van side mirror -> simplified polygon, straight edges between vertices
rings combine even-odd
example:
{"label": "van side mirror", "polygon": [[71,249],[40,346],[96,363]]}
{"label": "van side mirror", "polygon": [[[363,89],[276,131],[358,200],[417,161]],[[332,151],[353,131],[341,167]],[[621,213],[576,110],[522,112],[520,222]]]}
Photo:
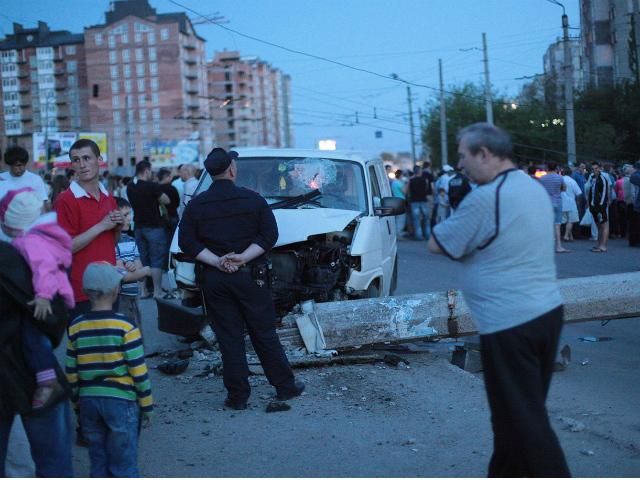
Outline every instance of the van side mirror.
{"label": "van side mirror", "polygon": [[384,197],[381,201],[381,206],[375,208],[375,215],[380,217],[389,216],[394,216],[399,215],[405,213],[405,203],[404,199],[399,198],[395,197]]}

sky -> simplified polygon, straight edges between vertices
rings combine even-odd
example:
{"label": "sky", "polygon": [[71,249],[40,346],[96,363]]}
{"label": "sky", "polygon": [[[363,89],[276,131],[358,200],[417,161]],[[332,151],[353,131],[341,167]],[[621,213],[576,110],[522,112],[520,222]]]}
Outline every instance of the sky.
{"label": "sky", "polygon": [[[170,0],[149,0],[158,13],[186,11],[200,36],[206,39],[207,60],[218,50],[238,50],[242,56],[256,56],[291,76],[292,94],[291,108],[295,146],[301,148],[316,148],[320,139],[335,139],[338,149],[355,150],[370,153],[411,151],[407,84],[390,78],[392,74],[415,85],[411,86],[412,108],[414,114],[415,140],[419,141],[418,110],[426,111],[438,98],[439,81],[438,60],[442,59],[445,90],[469,82],[484,84],[482,45],[482,34],[486,32],[491,83],[497,92],[516,95],[527,80],[517,79],[543,73],[543,56],[549,45],[562,36],[561,17],[563,8],[546,0]],[[53,29],[80,33],[87,26],[104,22],[104,12],[109,9],[110,0],[0,0],[0,37],[11,33],[13,21],[32,28],[42,19]],[[579,35],[579,0],[563,0],[571,29],[570,35]],[[222,17],[221,26],[203,18]]]}

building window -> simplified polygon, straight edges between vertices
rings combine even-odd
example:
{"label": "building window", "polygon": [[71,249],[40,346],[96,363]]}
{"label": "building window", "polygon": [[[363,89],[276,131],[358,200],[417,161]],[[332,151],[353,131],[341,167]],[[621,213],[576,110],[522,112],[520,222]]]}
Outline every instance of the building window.
{"label": "building window", "polygon": [[69,73],[73,73],[77,72],[77,61],[73,60],[75,61],[68,61],[66,64],[68,74]]}
{"label": "building window", "polygon": [[113,79],[118,78],[118,67],[116,66],[111,66],[110,68],[111,78]]}
{"label": "building window", "polygon": [[158,108],[154,108],[152,112],[153,119],[155,120],[159,120],[160,118],[160,109]]}
{"label": "building window", "polygon": [[124,65],[124,74],[125,78],[130,78],[131,76],[131,68],[129,64],[125,64],[127,65]]}
{"label": "building window", "polygon": [[129,43],[128,33],[123,33],[121,36],[121,41],[124,45],[125,44]]}
{"label": "building window", "polygon": [[77,77],[73,75],[70,75],[68,78],[68,86],[71,87],[76,87],[77,85]]}
{"label": "building window", "polygon": [[65,53],[68,55],[75,55],[76,53],[76,46],[74,45],[69,45],[65,47]]}
{"label": "building window", "polygon": [[154,45],[156,40],[155,33],[153,32],[149,32],[147,36],[148,42],[150,45]]}
{"label": "building window", "polygon": [[145,90],[145,81],[142,77],[142,79],[138,79],[137,82],[138,91],[140,92],[144,92]]}
{"label": "building window", "polygon": [[143,124],[143,125],[140,126],[140,132],[143,137],[145,137],[148,135],[149,131],[148,126]]}
{"label": "building window", "polygon": [[128,49],[123,49],[122,52],[122,56],[123,62],[129,62],[130,60],[130,50]]}
{"label": "building window", "polygon": [[142,122],[146,122],[147,120],[147,110],[145,109],[141,109],[139,113],[141,123]]}
{"label": "building window", "polygon": [[112,64],[117,63],[117,53],[114,51],[110,51],[109,54],[110,63]]}
{"label": "building window", "polygon": [[134,37],[135,42],[138,43],[142,42],[142,34],[139,32],[135,32]]}
{"label": "building window", "polygon": [[126,95],[126,106],[129,110],[130,109],[134,106],[135,100],[134,101],[135,96],[133,95]]}
{"label": "building window", "polygon": [[148,50],[149,61],[153,61],[152,62],[156,61],[157,57],[156,47],[150,47]]}
{"label": "building window", "polygon": [[163,40],[164,41],[169,39],[169,30],[166,28],[164,28],[160,30],[160,34],[161,40]]}
{"label": "building window", "polygon": [[159,136],[161,132],[160,123],[154,123],[153,126],[153,134],[157,136]]}
{"label": "building window", "polygon": [[112,81],[111,84],[111,89],[113,94],[115,94],[119,93],[119,82],[117,81]]}
{"label": "building window", "polygon": [[97,46],[101,46],[103,43],[103,35],[98,33],[99,34],[95,34],[94,39],[95,43]]}
{"label": "building window", "polygon": [[121,112],[118,110],[114,110],[113,113],[113,119],[114,125],[119,125],[121,121]]}
{"label": "building window", "polygon": [[114,135],[116,138],[121,137],[123,133],[122,128],[118,127],[114,128]]}
{"label": "building window", "polygon": [[152,104],[154,105],[158,105],[159,103],[159,94],[157,93],[152,93]]}
{"label": "building window", "polygon": [[152,92],[153,91],[157,91],[159,87],[159,83],[158,78],[154,78],[151,78],[150,83]]}
{"label": "building window", "polygon": [[119,97],[118,95],[113,95],[112,98],[112,106],[113,108],[117,108],[120,106]]}
{"label": "building window", "polygon": [[146,95],[144,94],[140,94],[138,97],[138,102],[141,107],[145,106],[146,104]]}
{"label": "building window", "polygon": [[53,59],[54,55],[54,52],[52,47],[38,47],[36,51],[36,54],[38,58],[45,59]]}
{"label": "building window", "polygon": [[143,49],[141,48],[137,48],[135,52],[136,52],[136,61],[142,61],[144,60],[144,56]]}
{"label": "building window", "polygon": [[108,44],[109,48],[115,48],[116,46],[116,39],[114,35],[109,35],[108,40]]}
{"label": "building window", "polygon": [[151,63],[150,66],[150,71],[151,75],[157,75],[158,73],[158,67],[157,63]]}
{"label": "building window", "polygon": [[144,64],[138,63],[140,64],[136,64],[136,73],[138,77],[143,76],[144,76],[145,73]]}
{"label": "building window", "polygon": [[124,89],[126,93],[130,93],[132,87],[131,80],[126,79],[124,83]]}

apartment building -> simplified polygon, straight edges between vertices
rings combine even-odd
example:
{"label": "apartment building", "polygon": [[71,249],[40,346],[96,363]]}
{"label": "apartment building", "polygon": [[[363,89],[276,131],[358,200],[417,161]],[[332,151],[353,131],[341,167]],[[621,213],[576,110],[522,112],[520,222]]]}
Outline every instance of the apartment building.
{"label": "apartment building", "polygon": [[217,145],[226,148],[257,146],[282,147],[292,147],[294,143],[291,126],[290,117],[291,79],[279,70],[255,57],[241,57],[238,51],[225,51],[216,53],[214,58],[207,66],[208,85],[211,113],[214,123],[214,135]]}
{"label": "apartment building", "polygon": [[[67,31],[51,31],[45,22],[38,22],[37,28],[24,28],[22,24],[13,23],[13,32],[0,42],[0,67],[2,106],[0,117],[0,129],[5,135],[0,138],[0,148],[4,149],[8,145],[18,144],[26,148],[34,159],[32,134],[40,132],[46,137],[49,133],[86,130],[88,126],[88,113],[84,106],[87,102],[87,72],[85,58],[83,34],[73,34]],[[43,149],[41,157],[34,160],[45,161]]]}
{"label": "apartment building", "polygon": [[[637,81],[637,72],[632,67],[633,57],[637,63],[638,42],[640,44],[640,35],[638,14],[639,0],[581,0],[580,4],[581,26],[581,38],[584,49],[584,67],[586,79],[591,87],[607,87],[627,81]],[[637,37],[635,52],[629,48],[634,43],[632,25],[634,21],[636,26],[635,33]]]}
{"label": "apartment building", "polygon": [[105,23],[85,28],[85,43],[89,92],[89,111],[91,128],[95,131],[106,131],[109,139],[110,162],[115,171],[129,171],[137,161],[148,158],[160,166],[188,161],[183,159],[171,161],[164,152],[180,150],[180,144],[186,142],[196,145],[196,154],[208,151],[212,146],[212,129],[209,111],[205,56],[205,40],[196,33],[186,13],[158,14],[147,0],[121,0],[112,2],[111,10],[105,13]]}
{"label": "apartment building", "polygon": [[[545,81],[545,93],[547,100],[553,103],[559,108],[564,108],[565,65],[564,42],[562,39],[557,39],[555,43],[551,44],[547,50],[543,58]],[[572,69],[573,87],[575,91],[583,91],[586,85],[585,72],[583,65],[583,49],[579,38],[569,38]]]}

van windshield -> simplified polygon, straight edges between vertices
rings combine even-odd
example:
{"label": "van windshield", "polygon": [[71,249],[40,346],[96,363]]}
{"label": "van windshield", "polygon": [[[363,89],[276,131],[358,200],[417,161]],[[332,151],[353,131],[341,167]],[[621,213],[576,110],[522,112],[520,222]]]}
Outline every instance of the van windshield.
{"label": "van windshield", "polygon": [[[361,165],[352,161],[307,157],[289,158],[273,157],[242,157],[237,160],[238,175],[237,184],[259,193],[271,204],[286,199],[299,196],[317,189],[323,194],[309,206],[350,210],[367,213],[367,206],[364,175]],[[195,195],[209,188],[212,182],[211,178],[207,173],[198,187]]]}

